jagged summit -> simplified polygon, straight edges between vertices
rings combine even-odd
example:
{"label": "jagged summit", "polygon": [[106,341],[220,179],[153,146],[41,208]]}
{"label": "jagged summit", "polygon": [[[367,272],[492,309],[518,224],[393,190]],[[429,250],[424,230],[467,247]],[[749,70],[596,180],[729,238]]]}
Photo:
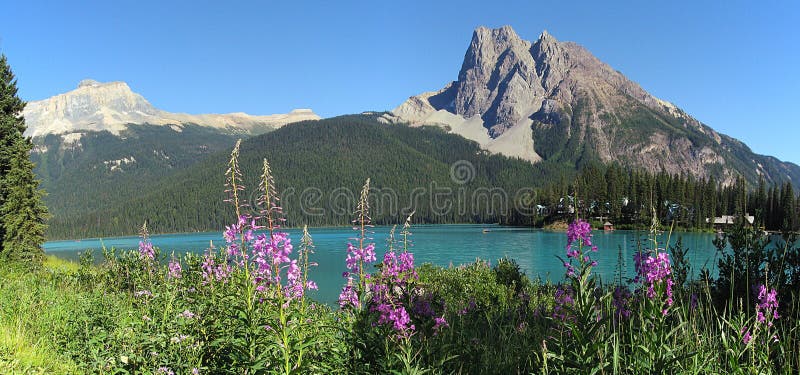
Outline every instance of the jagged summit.
{"label": "jagged summit", "polygon": [[754,154],[735,139],[719,134],[668,102],[655,97],[576,43],[559,41],[545,29],[533,43],[520,38],[509,25],[494,29],[481,26],[476,28],[465,54],[457,79],[438,91],[425,93],[410,98],[385,117],[385,121],[400,121],[416,125],[429,124],[438,125],[477,142],[486,150],[535,162],[544,160],[580,164],[590,161],[613,162],[646,169],[652,172],[689,173],[699,177],[713,176],[724,182],[732,182],[738,173],[753,181],[762,176],[770,180],[800,179],[800,167],[789,163],[777,164],[763,156]]}
{"label": "jagged summit", "polygon": [[539,36],[538,41],[550,41],[557,42],[557,41],[545,28]]}
{"label": "jagged summit", "polygon": [[85,79],[81,81],[80,81],[78,85],[78,88],[85,87],[90,87],[99,86],[101,83],[92,79]]}
{"label": "jagged summit", "polygon": [[131,90],[127,83],[120,81],[102,83],[91,79],[84,79],[78,85],[76,89],[47,99],[28,103],[24,111],[27,128],[26,135],[34,137],[49,134],[63,134],[81,131],[108,131],[117,134],[131,124],[171,125],[194,124],[247,133],[259,133],[292,122],[320,118],[309,109],[296,110],[289,113],[264,116],[254,116],[243,113],[194,115],[162,111],[152,106],[145,98]]}

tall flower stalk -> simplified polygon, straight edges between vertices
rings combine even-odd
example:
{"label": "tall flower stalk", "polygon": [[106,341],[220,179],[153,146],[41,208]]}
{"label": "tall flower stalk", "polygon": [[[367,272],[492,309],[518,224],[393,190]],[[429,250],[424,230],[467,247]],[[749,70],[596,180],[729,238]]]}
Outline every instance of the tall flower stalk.
{"label": "tall flower stalk", "polygon": [[415,268],[413,253],[406,251],[409,247],[411,213],[406,220],[403,231],[403,251],[399,253],[395,251],[393,245],[384,255],[380,271],[373,282],[372,287],[371,311],[379,313],[378,324],[388,325],[395,330],[398,337],[405,338],[409,337],[416,328],[405,306],[411,302],[413,284],[419,279]]}
{"label": "tall flower stalk", "polygon": [[244,205],[239,196],[239,192],[244,190],[245,188],[242,182],[242,174],[239,168],[239,159],[241,139],[238,139],[232,151],[228,164],[228,168],[225,173],[226,177],[226,188],[225,192],[229,195],[226,201],[231,203],[234,207],[237,219],[242,217],[242,209]]}
{"label": "tall flower stalk", "polygon": [[[232,152],[226,173],[226,192],[236,214],[236,223],[226,227],[224,234],[227,246],[225,265],[230,265],[229,272],[243,282],[244,291],[231,289],[232,299],[242,298],[244,303],[237,318],[248,332],[242,339],[243,347],[236,352],[246,353],[246,361],[253,370],[262,365],[261,358],[268,353],[263,347],[264,343],[255,333],[264,330],[275,333],[277,350],[282,354],[281,373],[293,373],[302,367],[304,347],[296,345],[296,325],[306,320],[301,317],[293,317],[296,311],[305,312],[305,290],[316,289],[316,284],[308,279],[307,268],[313,265],[307,257],[313,245],[307,229],[304,233],[302,248],[296,259],[292,259],[293,245],[288,234],[280,231],[281,225],[285,220],[282,209],[279,204],[280,200],[268,160],[264,160],[258,188],[259,193],[257,202],[258,216],[251,216],[244,212],[246,205],[241,199],[240,193],[244,190],[239,163],[239,141]],[[206,283],[213,283],[220,275],[220,265],[215,263],[213,257],[206,255],[202,267]],[[258,232],[266,227],[265,233]]]}
{"label": "tall flower stalk", "polygon": [[260,194],[258,199],[259,211],[260,216],[265,222],[270,238],[274,233],[274,231],[278,230],[285,220],[282,208],[279,204],[280,200],[277,190],[275,186],[274,179],[270,166],[267,159],[263,159],[263,167],[259,187]]}
{"label": "tall flower stalk", "polygon": [[[301,240],[301,249],[298,257],[298,261],[302,269],[302,274],[301,285],[304,285],[307,290],[317,290],[318,288],[317,284],[308,278],[308,271],[310,266],[316,266],[317,264],[313,262],[310,262],[310,254],[313,254],[315,246],[312,238],[308,231],[307,225],[303,225],[303,234]],[[304,311],[306,307],[306,300],[302,299],[303,304],[302,305]]]}
{"label": "tall flower stalk", "polygon": [[[341,291],[339,299],[339,303],[341,307],[350,307],[358,309],[362,308],[362,300],[369,291],[370,285],[369,274],[365,272],[365,265],[369,264],[376,261],[375,247],[375,243],[367,243],[371,239],[370,234],[370,230],[373,226],[369,214],[369,200],[370,179],[368,178],[363,186],[354,216],[356,217],[353,221],[353,228],[359,235],[352,240],[357,241],[357,245],[348,242],[346,261],[347,271],[342,275],[347,278],[347,283]],[[353,279],[357,276],[358,280]]]}
{"label": "tall flower stalk", "polygon": [[670,260],[669,255],[664,248],[659,247],[658,237],[660,224],[653,210],[653,215],[650,232],[651,236],[650,240],[653,244],[653,248],[646,253],[640,250],[634,254],[634,261],[637,274],[634,281],[640,284],[640,291],[646,296],[646,300],[653,304],[660,309],[661,315],[665,316],[669,313],[669,309],[673,304],[673,291],[674,283],[672,275],[672,266]]}
{"label": "tall flower stalk", "polygon": [[140,240],[139,243],[139,254],[140,258],[146,261],[152,261],[156,258],[156,253],[154,248],[150,240],[149,231],[148,233],[147,224],[145,221],[139,231]]}
{"label": "tall flower stalk", "polygon": [[557,326],[562,328],[569,338],[562,337],[556,343],[561,352],[560,363],[561,367],[560,372],[604,372],[610,365],[607,344],[596,339],[606,334],[608,317],[601,314],[599,309],[610,297],[609,293],[598,296],[594,274],[590,273],[597,262],[592,259],[591,254],[599,249],[592,243],[591,225],[584,220],[578,219],[569,225],[567,233],[566,260],[561,259],[567,275],[567,285],[560,290],[556,303],[555,316]]}

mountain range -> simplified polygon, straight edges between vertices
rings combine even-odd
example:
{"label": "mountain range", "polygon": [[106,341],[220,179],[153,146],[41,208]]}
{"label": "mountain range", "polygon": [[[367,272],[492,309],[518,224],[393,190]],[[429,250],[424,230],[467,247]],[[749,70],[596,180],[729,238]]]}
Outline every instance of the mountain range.
{"label": "mountain range", "polygon": [[[255,116],[242,113],[190,115],[159,110],[122,82],[82,81],[75,90],[47,99],[28,103],[23,116],[35,145],[32,156],[47,193],[46,202],[54,216],[53,227],[58,236],[81,237],[99,234],[90,223],[117,219],[114,230],[103,234],[121,234],[134,221],[148,218],[146,213],[131,206],[149,207],[146,203],[154,190],[181,202],[164,209],[195,218],[164,223],[160,228],[171,231],[217,229],[222,220],[202,220],[203,212],[185,208],[193,202],[165,184],[202,183],[198,176],[222,176],[225,155],[238,138],[256,137],[248,148],[256,160],[268,155],[274,164],[294,169],[298,156],[279,144],[288,144],[310,156],[302,166],[307,176],[327,176],[316,184],[330,186],[336,175],[348,176],[345,184],[356,189],[365,166],[348,162],[358,158],[349,148],[390,152],[398,159],[371,157],[377,164],[367,169],[384,177],[381,186],[409,186],[429,180],[440,180],[452,155],[476,155],[470,163],[493,166],[477,170],[480,187],[538,185],[594,163],[613,163],[629,168],[714,179],[723,185],[730,185],[740,176],[754,186],[761,178],[768,183],[800,182],[800,166],[753,153],[744,143],[714,130],[672,104],[653,96],[576,43],[559,41],[545,31],[533,42],[521,39],[509,25],[496,29],[476,28],[456,79],[439,90],[414,96],[390,111],[340,117],[328,123],[306,108],[276,115]],[[423,167],[415,180],[403,172],[399,154],[413,155]],[[302,178],[291,174],[291,188],[302,188]],[[349,143],[348,138],[360,138],[365,144]],[[511,171],[504,179],[496,177],[504,169]],[[428,137],[436,148],[419,140]],[[82,222],[80,230],[66,228]],[[128,219],[120,215],[124,212],[136,215]],[[221,215],[221,209],[215,207],[213,215]],[[212,196],[208,191],[195,198]],[[441,137],[442,130],[453,137]],[[276,131],[293,122],[285,131]],[[464,216],[451,220],[471,220]]]}

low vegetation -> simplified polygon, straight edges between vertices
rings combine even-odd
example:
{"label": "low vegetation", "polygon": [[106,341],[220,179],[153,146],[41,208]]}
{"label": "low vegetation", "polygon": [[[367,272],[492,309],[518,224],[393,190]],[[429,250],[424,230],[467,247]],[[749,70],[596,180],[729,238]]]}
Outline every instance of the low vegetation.
{"label": "low vegetation", "polygon": [[[681,244],[662,244],[657,220],[652,221],[652,237],[635,254],[637,277],[602,286],[593,273],[595,252],[612,250],[594,247],[589,223],[579,219],[569,224],[563,261],[565,275],[563,283],[552,285],[529,280],[512,259],[500,259],[493,265],[483,261],[451,268],[415,264],[410,248],[413,215],[400,227],[393,230],[384,256],[379,261],[370,234],[369,179],[364,186],[355,211],[353,240],[347,244],[339,306],[317,304],[305,294],[317,285],[306,277],[308,268],[315,266],[313,240],[307,229],[299,240],[280,232],[284,217],[269,164],[263,160],[255,210],[244,211],[238,147],[234,148],[227,173],[227,199],[237,216],[224,230],[225,246],[178,258],[161,252],[151,244],[144,226],[138,251],[105,251],[99,264],[86,252],[78,266],[50,258],[42,266],[12,262],[0,266],[0,366],[12,373],[104,373],[184,374],[341,373],[345,374],[554,373],[791,373],[800,367],[800,311],[797,298],[798,252],[790,239],[777,251],[765,251],[757,231],[741,225],[720,241],[721,260],[718,278],[705,271],[693,281]],[[723,249],[726,241],[733,251]]]}

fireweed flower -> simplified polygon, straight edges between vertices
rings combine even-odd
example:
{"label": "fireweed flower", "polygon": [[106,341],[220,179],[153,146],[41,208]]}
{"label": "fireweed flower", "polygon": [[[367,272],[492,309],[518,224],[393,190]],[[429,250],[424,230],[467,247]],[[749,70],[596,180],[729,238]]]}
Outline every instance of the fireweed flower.
{"label": "fireweed flower", "polygon": [[442,327],[446,328],[450,326],[449,325],[445,318],[443,316],[441,317],[435,317],[434,320],[434,325],[433,327],[434,331],[438,332]]}
{"label": "fireweed flower", "polygon": [[629,304],[632,297],[630,290],[626,287],[622,286],[617,286],[614,291],[613,296],[612,303],[615,308],[615,316],[618,318],[629,318],[632,312],[629,308]]}
{"label": "fireweed flower", "polygon": [[[765,285],[760,285],[758,297],[759,302],[756,306],[757,321],[762,324],[766,323],[768,327],[772,327],[773,322],[771,321],[779,318],[778,310],[777,291],[773,289],[769,291]],[[771,316],[771,320],[767,318]]]}
{"label": "fireweed flower", "polygon": [[[647,297],[652,300],[656,298],[658,294],[656,289],[663,285],[665,286],[665,302],[667,306],[673,305],[673,290],[674,282],[671,276],[671,266],[668,253],[656,252],[655,256],[651,255],[646,255],[641,252],[637,252],[634,256],[635,267],[637,274],[635,281],[641,284],[645,289]],[[661,312],[666,315],[667,311],[666,309]]]}
{"label": "fireweed flower", "polygon": [[350,307],[356,308],[360,308],[361,304],[357,293],[356,292],[353,277],[349,275],[347,283],[343,288],[340,294],[339,299],[339,304],[341,308]]}
{"label": "fireweed flower", "polygon": [[378,321],[378,324],[389,324],[397,333],[399,337],[408,337],[415,329],[415,325],[412,324],[410,316],[404,306],[395,307],[389,304],[383,303],[375,306],[374,310],[380,313]]}
{"label": "fireweed flower", "polygon": [[[369,241],[369,228],[372,227],[369,215],[369,201],[370,179],[368,178],[362,188],[357,206],[354,215],[357,217],[352,221],[353,225],[353,230],[357,232],[358,236],[352,240],[357,241],[358,246],[348,242],[346,260],[345,258],[347,271],[342,275],[348,278],[348,283],[342,290],[340,297],[340,306],[350,305],[355,307],[357,305],[347,302],[353,299],[351,294],[355,294],[357,301],[360,297],[361,293],[367,292],[370,288],[369,274],[365,273],[365,263],[375,262],[376,258],[373,243],[364,243]],[[357,281],[352,279],[353,275],[358,275],[359,279]]]}
{"label": "fireweed flower", "polygon": [[359,263],[361,262],[368,263],[376,261],[375,247],[374,244],[369,244],[363,248],[359,248],[348,242],[346,261],[346,266],[351,273],[359,273]]}
{"label": "fireweed flower", "polygon": [[139,253],[140,259],[148,260],[153,260],[156,256],[154,247],[150,241],[146,221],[142,226],[139,231],[140,240],[139,243]]}
{"label": "fireweed flower", "polygon": [[404,284],[413,279],[417,279],[418,277],[414,265],[414,257],[412,253],[405,252],[398,255],[394,252],[387,252],[384,256],[381,273],[384,278],[390,279],[398,283]]}
{"label": "fireweed flower", "polygon": [[422,298],[415,299],[414,304],[412,310],[415,315],[420,316],[431,317],[435,315],[430,299],[430,296],[426,296]]}
{"label": "fireweed flower", "polygon": [[563,262],[567,276],[572,278],[576,276],[576,269],[572,262],[573,259],[586,266],[591,267],[596,266],[597,262],[592,260],[585,248],[592,252],[597,252],[597,247],[591,242],[591,227],[589,223],[579,218],[568,226],[567,235],[568,239],[566,249],[567,260]]}
{"label": "fireweed flower", "polygon": [[260,234],[256,236],[252,242],[253,261],[257,278],[256,284],[263,285],[268,285],[281,283],[280,270],[284,267],[284,263],[290,262],[289,256],[293,249],[291,241],[286,233],[278,232],[274,232],[271,237],[267,234]]}
{"label": "fireweed flower", "polygon": [[180,279],[182,276],[182,267],[179,261],[173,257],[171,261],[168,264],[168,277],[174,279]]}
{"label": "fireweed flower", "polygon": [[573,307],[575,303],[573,296],[574,292],[571,286],[568,285],[564,286],[560,286],[556,289],[555,296],[555,303],[553,311],[553,317],[561,322],[573,319],[570,311]]}
{"label": "fireweed flower", "polygon": [[372,298],[373,306],[371,310],[379,313],[378,324],[387,324],[393,327],[401,337],[407,337],[415,328],[406,309],[401,302],[407,299],[408,287],[409,283],[418,279],[414,264],[413,254],[406,252],[399,254],[389,250],[384,256],[381,270],[375,282],[371,284],[372,288]]}
{"label": "fireweed flower", "polygon": [[749,329],[746,327],[742,327],[741,331],[740,332],[742,335],[742,340],[745,345],[749,344],[752,339],[751,333]]}
{"label": "fireweed flower", "polygon": [[301,277],[302,277],[300,268],[297,264],[297,260],[293,260],[288,264],[287,275],[287,284],[284,288],[284,293],[285,297],[292,299],[293,298],[302,298],[305,289],[304,288],[305,286],[302,281]]}
{"label": "fireweed flower", "polygon": [[348,242],[346,261],[347,272],[342,275],[348,278],[348,284],[341,290],[339,302],[341,307],[350,306],[360,308],[360,303],[351,303],[358,300],[358,291],[354,282],[353,275],[363,275],[364,279],[359,281],[366,288],[370,287],[368,274],[363,274],[362,265],[370,263],[376,260],[375,248],[374,244],[368,244],[363,248],[359,248]]}
{"label": "fireweed flower", "polygon": [[592,251],[596,252],[597,248],[591,241],[592,234],[591,233],[591,227],[589,223],[581,219],[578,219],[569,225],[567,230],[568,242],[566,248],[568,253],[568,257],[577,259],[578,253],[572,250],[572,245],[577,241],[579,241],[579,246],[587,247]]}
{"label": "fireweed flower", "polygon": [[225,227],[225,231],[223,233],[223,237],[228,244],[230,244],[236,242],[237,240],[239,229],[237,225],[233,224]]}
{"label": "fireweed flower", "polygon": [[204,280],[203,285],[216,281],[226,282],[231,270],[230,267],[227,263],[216,264],[214,253],[212,253],[210,249],[203,255],[203,261],[201,264],[201,274]]}
{"label": "fireweed flower", "polygon": [[151,242],[146,238],[139,242],[139,252],[140,258],[148,260],[153,260],[155,257],[155,251],[153,246]]}

